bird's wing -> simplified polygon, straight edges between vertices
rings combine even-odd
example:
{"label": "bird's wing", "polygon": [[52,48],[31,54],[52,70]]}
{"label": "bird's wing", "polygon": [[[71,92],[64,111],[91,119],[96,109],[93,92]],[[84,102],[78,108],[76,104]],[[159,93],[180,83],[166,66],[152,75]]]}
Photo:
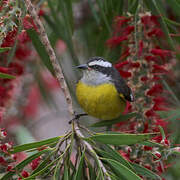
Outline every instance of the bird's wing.
{"label": "bird's wing", "polygon": [[129,101],[132,102],[134,101],[134,97],[132,92],[130,88],[128,86],[124,80],[120,75],[118,71],[116,71],[115,75],[114,73],[113,81],[116,88],[118,92],[120,97],[123,98],[124,98]]}

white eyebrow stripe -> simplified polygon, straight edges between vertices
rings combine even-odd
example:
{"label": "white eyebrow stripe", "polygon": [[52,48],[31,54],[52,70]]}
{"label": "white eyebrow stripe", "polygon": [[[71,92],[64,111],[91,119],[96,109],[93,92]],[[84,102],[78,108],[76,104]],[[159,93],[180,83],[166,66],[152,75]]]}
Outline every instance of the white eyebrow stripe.
{"label": "white eyebrow stripe", "polygon": [[99,60],[95,61],[93,61],[89,63],[89,66],[97,65],[105,67],[112,67],[112,64],[110,62]]}

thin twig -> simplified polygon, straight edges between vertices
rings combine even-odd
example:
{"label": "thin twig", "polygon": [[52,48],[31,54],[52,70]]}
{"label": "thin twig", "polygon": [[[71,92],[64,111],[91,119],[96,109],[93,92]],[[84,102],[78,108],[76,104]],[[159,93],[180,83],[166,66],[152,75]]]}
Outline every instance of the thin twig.
{"label": "thin twig", "polygon": [[54,51],[50,43],[46,33],[43,25],[37,13],[35,8],[31,2],[31,0],[25,0],[25,2],[27,9],[29,13],[33,19],[34,22],[37,27],[39,34],[39,36],[42,42],[45,47],[48,54],[54,70],[55,74],[56,77],[58,81],[61,86],[61,88],[65,96],[67,104],[68,104],[68,110],[71,117],[72,119],[74,115],[74,113],[71,96],[65,80],[60,66],[57,59]]}
{"label": "thin twig", "polygon": [[[63,91],[66,101],[68,105],[68,110],[71,116],[72,119],[74,115],[74,112],[72,102],[72,98],[71,98],[69,90],[65,81],[64,76],[58,62],[54,51],[49,41],[43,25],[41,21],[38,16],[34,6],[32,4],[30,0],[25,0],[25,3],[30,15],[31,15],[35,24],[36,25],[39,32],[39,35],[42,42],[46,49],[55,72],[55,75],[58,80],[59,84],[60,83],[62,91]],[[103,172],[107,177],[107,180],[111,180],[111,179],[108,175],[108,173],[106,169],[101,161],[98,157],[97,155],[90,144],[87,142],[83,140],[82,141],[85,146],[86,146],[89,151],[98,161],[101,168]],[[78,136],[82,138],[80,139],[84,138],[84,136],[79,129],[78,124],[75,122],[73,122],[73,129]]]}

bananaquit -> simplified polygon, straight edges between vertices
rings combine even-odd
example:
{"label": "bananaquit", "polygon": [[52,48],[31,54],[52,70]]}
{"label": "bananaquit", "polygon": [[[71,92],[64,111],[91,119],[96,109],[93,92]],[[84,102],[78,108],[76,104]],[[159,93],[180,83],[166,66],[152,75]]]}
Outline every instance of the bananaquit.
{"label": "bananaquit", "polygon": [[111,63],[105,60],[101,57],[94,57],[89,59],[88,63],[76,66],[83,71],[83,76],[77,84],[76,89],[76,93],[77,99],[80,105],[84,110],[87,114],[93,116],[102,120],[110,120],[119,117],[124,110],[126,106],[126,100],[130,101],[130,102],[134,101],[134,97],[130,89],[122,78],[117,70],[113,67]]}

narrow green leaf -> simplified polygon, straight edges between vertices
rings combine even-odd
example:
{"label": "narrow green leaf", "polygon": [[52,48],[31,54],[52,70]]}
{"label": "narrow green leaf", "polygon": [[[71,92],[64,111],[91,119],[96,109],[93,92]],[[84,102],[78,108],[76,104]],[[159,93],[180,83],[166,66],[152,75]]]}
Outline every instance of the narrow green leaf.
{"label": "narrow green leaf", "polygon": [[4,73],[1,73],[0,71],[0,78],[5,79],[15,79],[16,77],[12,75]]}
{"label": "narrow green leaf", "polygon": [[172,8],[173,12],[174,13],[179,16],[180,16],[180,4],[175,0],[166,0],[167,4]]}
{"label": "narrow green leaf", "polygon": [[4,48],[0,48],[0,53],[6,52],[7,51],[11,49],[11,47],[2,47]]}
{"label": "narrow green leaf", "polygon": [[94,169],[90,163],[88,159],[86,159],[87,165],[89,170],[89,174],[90,180],[92,180],[96,179],[96,174],[94,170]]}
{"label": "narrow green leaf", "polygon": [[151,139],[153,136],[158,134],[159,133],[154,133],[138,134],[119,134],[115,133],[117,134],[100,134],[91,136],[87,138],[83,138],[86,140],[92,140],[106,144],[117,145],[130,145],[138,143]]}
{"label": "narrow green leaf", "polygon": [[163,17],[164,21],[169,24],[171,25],[180,26],[180,23],[177,22],[172,20],[165,17]]}
{"label": "narrow green leaf", "polygon": [[139,0],[133,0],[133,1],[130,7],[129,6],[129,11],[127,11],[133,14],[135,13],[137,9],[139,4]]}
{"label": "narrow green leaf", "polygon": [[[107,152],[110,158],[115,160],[119,162],[133,171],[134,171],[134,170],[130,163],[124,158],[122,158],[124,157],[120,155],[120,153],[115,150],[108,145],[104,145],[106,146],[103,146],[103,148],[106,152],[106,154]],[[104,157],[107,158],[109,157]]]}
{"label": "narrow green leaf", "polygon": [[98,15],[97,14],[95,7],[92,1],[93,0],[89,0],[87,1],[89,5],[92,12],[92,14],[98,26],[100,24],[100,20]]}
{"label": "narrow green leaf", "polygon": [[[113,167],[116,171],[115,173],[117,176],[121,175],[127,179],[125,180],[141,180],[141,178],[135,174],[135,173],[125,166],[118,162],[114,160],[110,159],[103,158],[104,162],[105,161]],[[118,173],[117,175],[116,173],[117,171]]]}
{"label": "narrow green leaf", "polygon": [[154,14],[160,16],[160,23],[163,30],[167,38],[167,40],[172,50],[175,50],[174,43],[171,37],[167,26],[165,21],[164,20],[160,10],[155,0],[144,0],[144,2],[147,6],[152,12]]}
{"label": "narrow green leaf", "polygon": [[64,167],[64,171],[63,180],[69,180],[69,166],[68,168],[67,163],[65,163]]}
{"label": "narrow green leaf", "polygon": [[143,141],[145,142],[141,142],[140,144],[152,147],[164,147],[162,144],[150,141]]}
{"label": "narrow green leaf", "polygon": [[46,50],[46,49],[42,43],[39,38],[39,36],[36,31],[32,29],[28,29],[27,32],[32,41],[33,44],[43,63],[52,74],[54,74],[54,70],[52,65],[48,54]]}
{"label": "narrow green leaf", "polygon": [[75,175],[74,180],[81,180],[82,178],[82,176],[83,172],[82,174],[84,162],[85,150],[82,154],[81,158],[80,159],[79,165]]}
{"label": "narrow green leaf", "polygon": [[11,179],[12,176],[18,171],[20,171],[28,164],[38,157],[47,152],[52,151],[51,149],[47,149],[40,151],[35,154],[32,155],[27,158],[23,161],[19,163],[19,164],[14,167],[12,171],[10,171],[4,175],[1,179],[2,180],[6,180]]}
{"label": "narrow green leaf", "polygon": [[140,164],[132,163],[131,164],[136,171],[138,175],[139,174],[146,177],[157,180],[161,180],[162,178],[158,175],[150,170],[148,170],[148,169],[144,167],[139,165]]}
{"label": "narrow green leaf", "polygon": [[162,134],[162,139],[165,139],[166,137],[164,130],[161,126],[158,126],[160,130],[161,136]]}
{"label": "narrow green leaf", "polygon": [[107,17],[103,8],[103,4],[102,6],[103,1],[99,0],[96,0],[97,4],[98,4],[100,13],[106,27],[109,33],[111,33],[111,30]]}
{"label": "narrow green leaf", "polygon": [[119,123],[119,122],[126,121],[131,118],[137,116],[137,113],[133,112],[135,113],[130,113],[125,115],[121,115],[119,118],[112,120],[106,120],[95,123],[90,126],[92,127],[99,127],[108,126]]}
{"label": "narrow green leaf", "polygon": [[14,147],[10,152],[12,154],[19,152],[20,152],[36,148],[40,147],[44,145],[48,145],[52,143],[58,142],[59,139],[63,137],[64,136],[59,136],[57,137],[56,137],[44,140],[37,142],[30,143],[21,145],[15,146]]}

